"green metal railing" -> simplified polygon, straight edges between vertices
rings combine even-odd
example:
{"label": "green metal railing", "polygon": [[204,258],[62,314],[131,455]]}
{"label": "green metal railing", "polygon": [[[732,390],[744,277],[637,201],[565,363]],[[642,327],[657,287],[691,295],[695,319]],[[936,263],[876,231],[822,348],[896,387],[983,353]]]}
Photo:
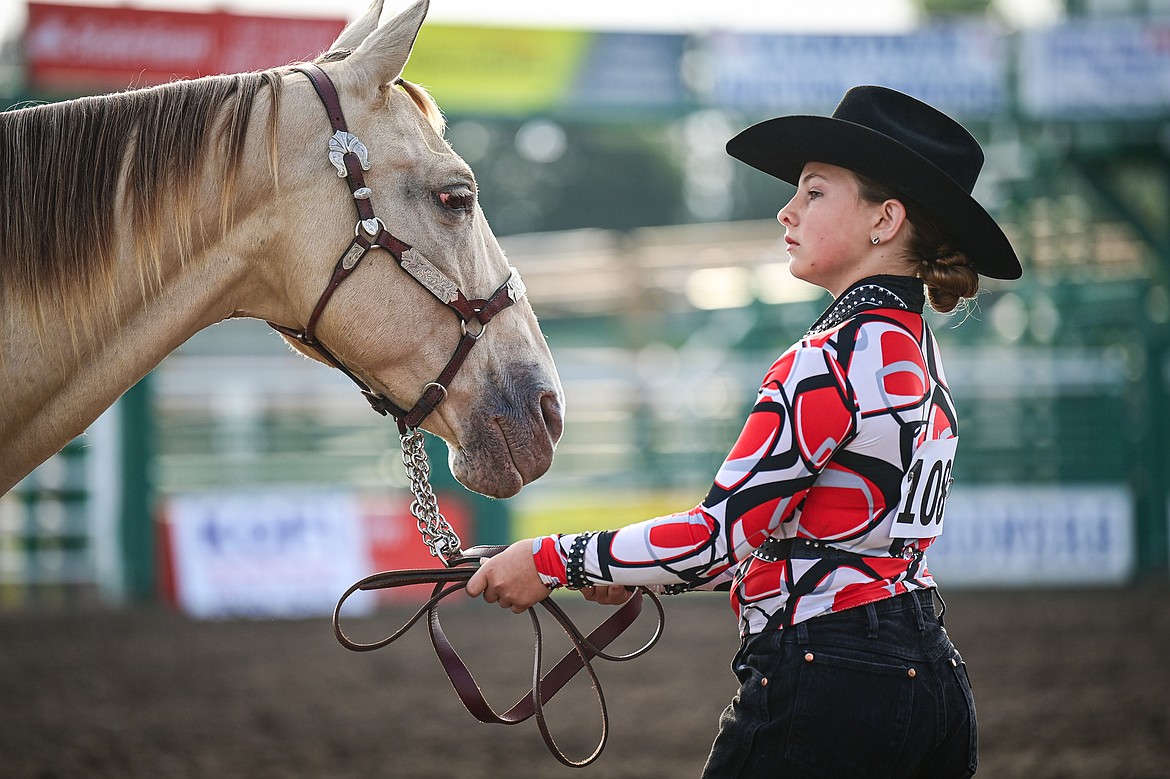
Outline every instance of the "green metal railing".
{"label": "green metal railing", "polygon": [[72,442],[9,492],[0,497],[0,609],[19,607],[42,602],[65,602],[73,597],[72,591],[91,583],[94,573],[90,555],[91,541],[87,510],[89,488],[86,476],[87,453],[82,441]]}

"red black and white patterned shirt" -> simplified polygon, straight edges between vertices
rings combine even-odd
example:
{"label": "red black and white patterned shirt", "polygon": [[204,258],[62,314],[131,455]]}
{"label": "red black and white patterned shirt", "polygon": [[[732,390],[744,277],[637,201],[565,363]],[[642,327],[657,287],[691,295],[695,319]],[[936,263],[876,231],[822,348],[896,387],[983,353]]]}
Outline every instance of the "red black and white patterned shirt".
{"label": "red black and white patterned shirt", "polygon": [[922,553],[940,533],[957,437],[956,417],[935,340],[922,315],[924,296],[920,279],[875,275],[853,285],[826,310],[802,340],[790,347],[767,372],[750,415],[706,498],[695,508],[610,531],[542,537],[533,542],[538,573],[550,586],[585,582],[661,586],[670,593],[690,589],[729,589],[743,635],[786,627],[819,615],[854,607],[911,590],[935,586]]}

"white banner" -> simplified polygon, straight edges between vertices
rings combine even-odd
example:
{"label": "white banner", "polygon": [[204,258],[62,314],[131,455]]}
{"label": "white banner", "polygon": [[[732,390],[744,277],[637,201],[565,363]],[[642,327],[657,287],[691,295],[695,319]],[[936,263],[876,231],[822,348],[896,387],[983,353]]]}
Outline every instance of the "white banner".
{"label": "white banner", "polygon": [[1023,33],[1020,68],[1020,99],[1023,110],[1030,115],[1052,118],[1134,118],[1140,115],[1164,116],[1170,113],[1170,22],[1157,23],[1135,19],[1100,19],[1070,22],[1060,26]]}
{"label": "white banner", "polygon": [[956,487],[946,506],[946,531],[927,552],[928,566],[945,592],[947,585],[977,585],[1006,586],[1049,584],[1076,586],[1125,583],[1135,570],[1135,562],[1132,502],[1128,490],[1122,485],[1098,486],[1006,486]]}
{"label": "white banner", "polygon": [[[340,594],[355,581],[371,572],[358,502],[342,492],[289,491],[192,494],[175,497],[168,502],[166,511],[177,603],[186,613],[203,618],[246,616],[298,617],[330,614]],[[355,599],[353,611],[373,603]]]}

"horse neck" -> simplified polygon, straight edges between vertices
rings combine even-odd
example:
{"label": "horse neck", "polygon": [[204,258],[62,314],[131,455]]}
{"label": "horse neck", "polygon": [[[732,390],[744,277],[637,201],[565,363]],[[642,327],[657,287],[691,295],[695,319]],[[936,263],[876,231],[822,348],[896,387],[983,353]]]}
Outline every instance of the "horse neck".
{"label": "horse neck", "polygon": [[[175,241],[163,244],[148,268],[142,266],[124,222],[120,220],[117,260],[113,273],[113,312],[93,317],[77,317],[75,310],[47,310],[39,316],[30,310],[13,307],[0,320],[0,384],[7,394],[0,406],[0,495],[37,465],[81,433],[114,401],[198,330],[234,314],[241,288],[242,264],[225,258],[224,234],[205,234],[182,253]],[[218,215],[218,200],[206,205]]]}

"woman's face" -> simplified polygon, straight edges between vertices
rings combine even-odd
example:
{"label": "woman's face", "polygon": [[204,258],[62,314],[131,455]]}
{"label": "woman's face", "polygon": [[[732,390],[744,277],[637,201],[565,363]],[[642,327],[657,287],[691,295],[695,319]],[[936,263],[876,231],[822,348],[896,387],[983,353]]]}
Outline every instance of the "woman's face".
{"label": "woman's face", "polygon": [[790,259],[790,271],[794,277],[822,287],[837,297],[854,282],[877,271],[871,270],[875,253],[871,239],[878,215],[875,205],[864,201],[859,197],[857,181],[848,169],[824,163],[810,162],[804,166],[796,194],[777,214],[778,221],[786,228],[785,238]]}

